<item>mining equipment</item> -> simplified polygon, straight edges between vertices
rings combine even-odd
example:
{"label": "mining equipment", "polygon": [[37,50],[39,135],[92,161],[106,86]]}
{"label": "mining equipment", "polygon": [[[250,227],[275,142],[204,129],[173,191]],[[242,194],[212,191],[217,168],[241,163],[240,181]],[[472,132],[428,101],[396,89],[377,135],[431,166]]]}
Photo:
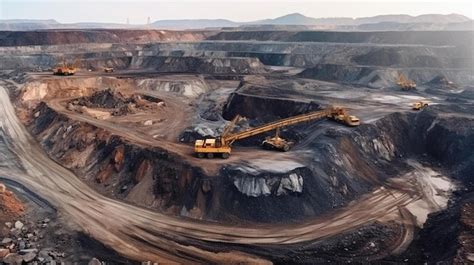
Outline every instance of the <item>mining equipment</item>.
{"label": "mining equipment", "polygon": [[53,74],[56,75],[60,75],[64,76],[73,75],[76,73],[78,60],[76,59],[74,63],[69,65],[69,63],[68,65],[64,59],[63,60],[61,64],[61,65],[56,66],[53,70]]}
{"label": "mining equipment", "polygon": [[415,110],[420,110],[425,107],[428,106],[429,102],[427,101],[417,101],[419,102],[414,102],[412,105],[412,109]]}
{"label": "mining equipment", "polygon": [[243,119],[239,114],[225,127],[223,132],[218,138],[199,139],[195,141],[194,151],[196,156],[201,159],[205,157],[212,158],[218,155],[225,159],[229,157],[231,153],[231,145],[236,141],[256,135],[274,130],[276,130],[275,136],[266,138],[262,143],[262,147],[284,151],[288,151],[294,143],[279,137],[280,129],[283,127],[305,122],[328,118],[344,124],[348,126],[356,126],[360,125],[360,120],[356,117],[352,115],[348,115],[347,111],[343,108],[339,107],[329,107],[329,108],[279,120],[259,126],[254,128],[250,128],[240,132],[232,133],[232,131],[237,123]]}
{"label": "mining equipment", "polygon": [[349,126],[356,126],[360,125],[360,121],[357,117],[352,115],[348,115],[347,111],[343,108],[332,108],[328,115],[328,117],[336,121],[346,125]]}
{"label": "mining equipment", "polygon": [[416,83],[412,80],[407,79],[403,74],[399,74],[397,82],[397,85],[403,90],[407,91],[416,89]]}
{"label": "mining equipment", "polygon": [[104,72],[106,73],[110,73],[114,72],[114,68],[110,67],[106,67],[105,69],[104,67]]}

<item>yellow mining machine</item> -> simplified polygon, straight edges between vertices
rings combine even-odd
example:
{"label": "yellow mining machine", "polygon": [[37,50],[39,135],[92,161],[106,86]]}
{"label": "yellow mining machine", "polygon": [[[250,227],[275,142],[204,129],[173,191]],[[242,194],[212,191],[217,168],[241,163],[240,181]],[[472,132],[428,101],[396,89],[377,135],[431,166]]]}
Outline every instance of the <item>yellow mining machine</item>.
{"label": "yellow mining machine", "polygon": [[195,141],[194,151],[196,156],[200,158],[209,157],[207,158],[212,158],[216,156],[220,156],[225,159],[229,157],[231,153],[231,145],[236,141],[256,135],[274,130],[276,130],[276,133],[274,137],[268,137],[263,141],[262,146],[268,148],[284,151],[288,151],[293,143],[279,136],[280,128],[305,122],[328,118],[344,124],[348,126],[356,126],[360,125],[360,120],[356,117],[348,114],[344,108],[336,107],[329,107],[329,108],[279,120],[259,126],[254,128],[250,128],[240,132],[232,133],[233,129],[238,122],[244,118],[238,115],[225,127],[223,132],[220,136],[216,138],[200,139]]}
{"label": "yellow mining machine", "polygon": [[429,105],[429,102],[427,101],[421,100],[423,101],[414,102],[412,105],[412,109],[415,110],[420,110],[425,107]]}
{"label": "yellow mining machine", "polygon": [[73,64],[67,64],[65,60],[63,59],[61,64],[60,64],[53,69],[53,74],[56,75],[68,76],[69,75],[74,75],[76,72],[77,71],[78,59],[75,60]]}
{"label": "yellow mining machine", "polygon": [[407,91],[416,89],[416,83],[412,80],[407,79],[404,74],[399,73],[398,79],[397,81],[397,85],[403,90]]}

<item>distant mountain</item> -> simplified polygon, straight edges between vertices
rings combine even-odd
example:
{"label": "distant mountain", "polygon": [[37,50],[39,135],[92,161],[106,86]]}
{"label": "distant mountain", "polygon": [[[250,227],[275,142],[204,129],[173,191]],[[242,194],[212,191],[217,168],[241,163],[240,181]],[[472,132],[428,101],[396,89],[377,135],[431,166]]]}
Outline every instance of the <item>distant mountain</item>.
{"label": "distant mountain", "polygon": [[43,29],[47,29],[56,27],[60,25],[57,21],[52,19],[48,20],[44,20],[22,19],[9,19],[7,20],[0,20],[0,30],[28,30]]}
{"label": "distant mountain", "polygon": [[342,30],[361,31],[453,31],[465,31],[474,30],[473,21],[466,21],[468,22],[454,23],[406,23],[388,22],[384,22],[364,24],[347,26],[342,26],[338,28]]}
{"label": "distant mountain", "polygon": [[250,22],[246,23],[247,24],[273,25],[339,25],[352,24],[354,19],[346,17],[326,18],[314,18],[305,16],[299,13],[294,13],[272,19],[268,19]]}
{"label": "distant mountain", "polygon": [[371,17],[356,18],[356,19],[346,17],[324,18],[314,18],[305,16],[299,13],[294,13],[275,18],[248,22],[236,22],[224,19],[191,19],[169,20],[159,20],[154,22],[149,25],[133,25],[113,23],[102,23],[88,22],[65,24],[60,23],[54,20],[26,20],[22,19],[14,20],[0,20],[0,30],[24,30],[47,29],[80,28],[143,28],[166,29],[182,30],[189,29],[217,29],[224,28],[227,30],[241,30],[245,29],[254,30],[264,29],[271,30],[300,30],[304,29],[311,30],[472,30],[472,20],[467,17],[457,14],[442,15],[438,14],[429,14],[416,16],[404,15],[382,15]]}
{"label": "distant mountain", "polygon": [[183,20],[159,20],[152,23],[151,26],[156,28],[177,29],[196,29],[209,28],[236,27],[240,25],[239,23],[224,19],[187,19]]}
{"label": "distant mountain", "polygon": [[0,23],[29,23],[48,24],[60,24],[60,23],[53,19],[44,20],[36,19],[0,19]]}
{"label": "distant mountain", "polygon": [[251,24],[270,25],[312,25],[316,24],[317,20],[314,18],[308,17],[298,13],[292,13],[294,14],[290,14],[273,19],[268,19],[256,21],[245,23],[246,24]]}
{"label": "distant mountain", "polygon": [[50,29],[58,29],[69,28],[73,29],[80,28],[129,28],[134,26],[129,25],[113,23],[82,22],[78,23],[60,23],[53,19],[45,20],[23,19],[11,19],[9,20],[0,20],[0,30],[13,30],[17,31],[22,30],[27,30]]}
{"label": "distant mountain", "polygon": [[387,22],[404,23],[434,23],[438,24],[457,23],[471,21],[469,18],[462,15],[456,14],[443,15],[437,14],[430,14],[417,16],[403,15],[382,15],[371,17],[356,18],[356,19],[346,17],[324,18],[311,18],[298,13],[291,14],[276,18],[250,22],[248,24],[284,25],[357,25]]}
{"label": "distant mountain", "polygon": [[358,18],[354,20],[354,24],[360,25],[361,24],[366,24],[387,22],[406,23],[433,23],[437,24],[458,23],[470,21],[471,19],[462,15],[456,14],[443,15],[439,14],[428,14],[424,15],[415,16],[405,15],[382,15],[371,17]]}

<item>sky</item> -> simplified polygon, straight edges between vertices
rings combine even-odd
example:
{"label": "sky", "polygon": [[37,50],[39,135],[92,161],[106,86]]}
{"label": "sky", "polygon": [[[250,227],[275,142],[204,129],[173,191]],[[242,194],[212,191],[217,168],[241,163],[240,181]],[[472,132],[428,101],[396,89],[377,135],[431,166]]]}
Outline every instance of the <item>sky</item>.
{"label": "sky", "polygon": [[281,1],[259,0],[255,1],[243,0],[200,1],[194,0],[183,0],[179,1],[159,0],[118,1],[104,0],[99,1],[83,0],[0,0],[0,19],[54,19],[62,23],[88,22],[125,23],[128,19],[131,24],[145,24],[150,16],[151,22],[164,19],[193,19],[202,18],[207,19],[222,18],[240,22],[250,21],[269,18],[273,18],[291,13],[299,13],[312,17],[363,17],[388,14],[406,14],[410,15],[431,14],[446,14],[457,13],[473,18],[473,1],[459,0],[449,1],[427,0],[371,0],[367,1],[347,0],[317,0],[309,1],[293,0]]}

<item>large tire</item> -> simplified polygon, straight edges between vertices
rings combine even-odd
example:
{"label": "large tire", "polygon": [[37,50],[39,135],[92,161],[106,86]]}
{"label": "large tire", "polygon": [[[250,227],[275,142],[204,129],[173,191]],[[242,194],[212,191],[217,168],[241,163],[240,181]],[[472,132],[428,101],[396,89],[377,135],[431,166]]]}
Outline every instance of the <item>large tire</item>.
{"label": "large tire", "polygon": [[214,154],[212,153],[207,153],[207,158],[211,159],[214,158]]}
{"label": "large tire", "polygon": [[200,152],[195,154],[197,155],[196,156],[199,158],[204,158],[205,156],[205,154]]}
{"label": "large tire", "polygon": [[229,158],[230,157],[230,153],[222,153],[222,158],[225,159]]}

